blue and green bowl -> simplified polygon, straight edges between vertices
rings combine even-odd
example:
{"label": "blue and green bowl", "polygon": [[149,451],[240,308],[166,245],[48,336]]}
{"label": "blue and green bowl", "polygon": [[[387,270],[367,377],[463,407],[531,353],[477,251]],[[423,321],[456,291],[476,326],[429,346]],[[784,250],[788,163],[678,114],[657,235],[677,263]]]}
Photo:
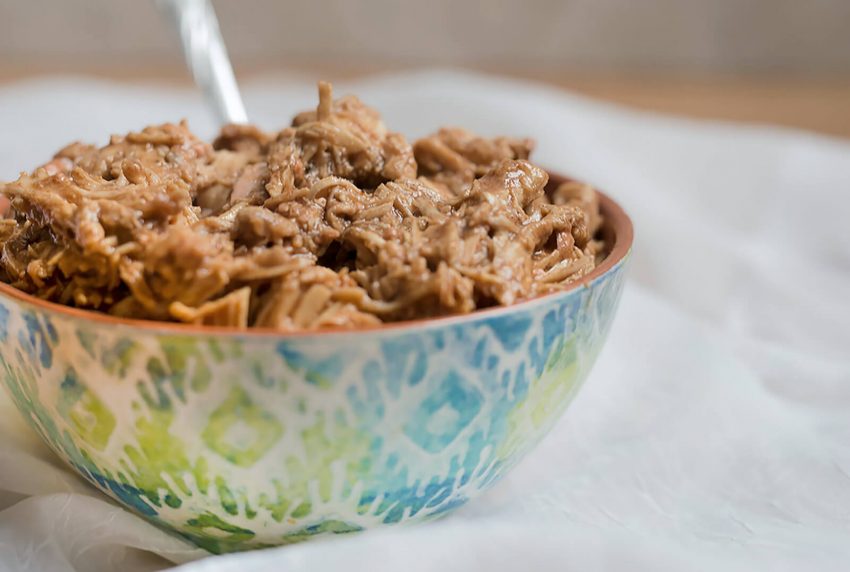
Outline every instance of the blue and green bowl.
{"label": "blue and green bowl", "polygon": [[620,297],[633,234],[630,220],[611,199],[601,196],[612,252],[596,270],[568,290],[511,306],[455,317],[417,321],[355,331],[289,334],[122,320],[41,301],[0,284],[0,374],[16,405],[44,441],[89,482],[131,510],[214,553],[298,542],[326,533],[346,533],[434,518],[453,510],[494,485],[551,429],[586,377],[604,341]]}

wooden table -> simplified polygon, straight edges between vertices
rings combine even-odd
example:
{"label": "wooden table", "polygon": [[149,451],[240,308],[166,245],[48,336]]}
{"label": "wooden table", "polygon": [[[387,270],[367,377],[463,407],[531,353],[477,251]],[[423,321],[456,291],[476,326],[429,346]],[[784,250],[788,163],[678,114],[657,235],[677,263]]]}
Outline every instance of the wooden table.
{"label": "wooden table", "polygon": [[[607,74],[567,71],[557,73],[536,71],[484,68],[480,71],[544,82],[593,97],[638,108],[693,117],[778,125],[799,128],[850,139],[850,77],[805,78],[742,76],[709,76],[686,77],[660,74]],[[29,65],[25,68],[0,64],[0,85],[20,79],[53,73],[79,73],[124,81],[138,81],[166,83],[189,83],[188,75],[179,64],[172,63],[155,65],[133,62],[121,69],[94,68],[79,64],[61,69],[48,66]],[[265,64],[237,65],[242,79],[261,74],[276,73],[293,73],[311,79],[347,80],[395,70],[365,66],[342,68],[319,64],[304,64],[284,70]]]}

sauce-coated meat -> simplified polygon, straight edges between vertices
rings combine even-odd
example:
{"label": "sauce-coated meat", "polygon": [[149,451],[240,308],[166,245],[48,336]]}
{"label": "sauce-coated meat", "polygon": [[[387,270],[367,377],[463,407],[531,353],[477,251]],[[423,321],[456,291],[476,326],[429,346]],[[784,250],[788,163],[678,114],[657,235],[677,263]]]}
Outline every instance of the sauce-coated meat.
{"label": "sauce-coated meat", "polygon": [[532,141],[504,137],[486,139],[457,128],[445,128],[410,145],[402,135],[388,131],[378,113],[352,96],[333,101],[330,84],[320,83],[318,108],[296,115],[291,126],[271,135],[251,126],[226,126],[211,145],[195,137],[185,123],[154,126],[113,138],[102,148],[76,143],[63,148],[51,161],[13,182],[0,185],[0,193],[11,201],[5,218],[0,218],[0,280],[44,299],[124,317],[203,324],[300,330],[376,325],[385,322],[468,312],[495,305],[506,305],[559,289],[593,269],[605,249],[594,237],[601,224],[597,195],[587,184],[567,183],[547,195],[548,173],[528,161]]}

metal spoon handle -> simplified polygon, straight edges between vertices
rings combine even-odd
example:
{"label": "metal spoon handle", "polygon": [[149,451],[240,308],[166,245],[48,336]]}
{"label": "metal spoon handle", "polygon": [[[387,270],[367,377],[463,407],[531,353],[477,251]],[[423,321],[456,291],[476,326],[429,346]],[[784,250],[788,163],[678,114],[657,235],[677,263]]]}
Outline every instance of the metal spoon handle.
{"label": "metal spoon handle", "polygon": [[209,0],[158,0],[158,4],[176,26],[180,37],[186,62],[192,73],[196,84],[202,89],[207,100],[212,104],[221,123],[247,123],[247,115],[221,34],[216,16]]}

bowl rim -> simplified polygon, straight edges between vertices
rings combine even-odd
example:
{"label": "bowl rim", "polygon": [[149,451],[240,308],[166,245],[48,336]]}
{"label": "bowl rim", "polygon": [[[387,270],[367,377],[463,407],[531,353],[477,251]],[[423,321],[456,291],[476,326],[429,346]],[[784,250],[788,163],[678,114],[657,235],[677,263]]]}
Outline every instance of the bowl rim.
{"label": "bowl rim", "polygon": [[[341,335],[373,334],[451,325],[458,322],[475,321],[505,313],[517,312],[538,304],[568,295],[582,288],[589,288],[594,281],[613,271],[625,260],[633,247],[634,233],[632,221],[620,205],[608,195],[594,188],[600,200],[600,209],[607,225],[614,231],[614,246],[603,262],[586,275],[576,280],[565,289],[536,296],[508,306],[497,306],[474,311],[469,313],[408,320],[354,328],[333,328],[315,331],[283,331],[272,328],[244,328],[137,319],[119,318],[97,311],[77,308],[41,299],[17,289],[6,283],[0,282],[0,302],[4,298],[10,298],[37,308],[49,314],[57,314],[65,318],[79,319],[104,325],[138,330],[146,332],[174,335],[202,335],[242,337],[305,338]],[[549,171],[549,186],[578,180]]]}

